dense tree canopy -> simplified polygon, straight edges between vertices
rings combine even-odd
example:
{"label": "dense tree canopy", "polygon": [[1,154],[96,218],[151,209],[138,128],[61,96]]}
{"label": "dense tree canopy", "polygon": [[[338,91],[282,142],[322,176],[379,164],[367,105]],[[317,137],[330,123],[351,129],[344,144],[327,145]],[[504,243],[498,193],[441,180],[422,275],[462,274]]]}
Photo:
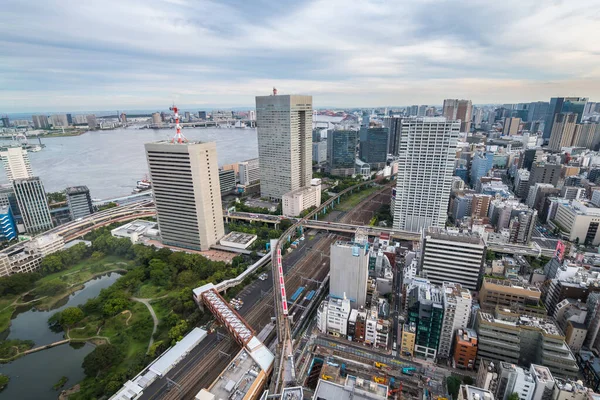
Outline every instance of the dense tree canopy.
{"label": "dense tree canopy", "polygon": [[86,376],[91,377],[97,376],[101,372],[117,364],[123,357],[123,353],[116,346],[109,344],[105,344],[96,347],[92,352],[85,357],[82,365]]}

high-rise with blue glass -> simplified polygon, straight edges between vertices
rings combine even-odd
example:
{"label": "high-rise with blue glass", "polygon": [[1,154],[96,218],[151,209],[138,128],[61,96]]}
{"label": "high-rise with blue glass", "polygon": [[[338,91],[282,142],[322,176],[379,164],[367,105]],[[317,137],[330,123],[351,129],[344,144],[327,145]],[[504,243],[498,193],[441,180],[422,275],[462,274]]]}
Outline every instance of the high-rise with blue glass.
{"label": "high-rise with blue glass", "polygon": [[588,98],[584,97],[558,97],[556,98],[551,98],[550,104],[546,118],[543,135],[543,139],[549,139],[551,135],[556,114],[569,112],[578,114],[576,123],[580,123],[586,103],[588,102]]}
{"label": "high-rise with blue glass", "polygon": [[15,222],[11,211],[10,206],[2,206],[0,209],[0,241],[9,241],[15,239],[17,236],[17,231]]}

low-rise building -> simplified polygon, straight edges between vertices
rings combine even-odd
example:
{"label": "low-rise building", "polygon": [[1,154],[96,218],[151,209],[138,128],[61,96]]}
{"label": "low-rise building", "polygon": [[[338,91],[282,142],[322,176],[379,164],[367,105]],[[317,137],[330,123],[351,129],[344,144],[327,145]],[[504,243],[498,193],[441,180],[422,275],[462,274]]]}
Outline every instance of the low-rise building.
{"label": "low-rise building", "polygon": [[415,338],[416,330],[416,325],[413,321],[413,323],[408,323],[404,324],[402,329],[401,344],[401,353],[403,356],[407,356],[414,357]]}
{"label": "low-rise building", "polygon": [[482,310],[489,312],[493,312],[498,305],[504,308],[512,308],[516,311],[522,310],[527,312],[529,315],[546,314],[546,310],[540,303],[541,292],[538,288],[525,282],[521,282],[505,279],[500,279],[484,277],[483,281],[479,294],[479,302]]}
{"label": "low-rise building", "polygon": [[239,232],[231,232],[220,240],[220,244],[224,246],[236,248],[241,249],[247,249],[257,239],[257,235],[250,234]]}
{"label": "low-rise building", "polygon": [[591,202],[577,201],[572,201],[568,204],[558,204],[555,219],[550,221],[551,226],[559,228],[562,233],[567,236],[569,241],[590,244],[596,246],[600,244],[600,230],[598,229],[600,225],[600,207],[594,206]]}
{"label": "low-rise building", "polygon": [[474,330],[465,328],[466,329],[458,329],[456,332],[454,344],[453,367],[463,369],[472,370],[474,369],[477,356],[478,340],[477,334]]}
{"label": "low-rise building", "polygon": [[338,337],[346,338],[348,333],[348,321],[351,309],[350,300],[345,298],[343,299],[331,298],[328,300],[324,300],[320,305],[317,311],[317,327],[322,333],[326,333]]}
{"label": "low-rise building", "polygon": [[494,400],[494,395],[490,391],[476,387],[467,385],[461,385],[459,389],[458,396],[457,400]]}
{"label": "low-rise building", "polygon": [[321,203],[321,184],[317,185],[313,185],[300,188],[289,192],[283,195],[282,200],[282,209],[283,215],[295,217],[299,216],[303,211],[313,207],[318,207]]}
{"label": "low-rise building", "polygon": [[133,244],[142,242],[144,237],[151,237],[156,238],[158,235],[157,223],[152,221],[142,220],[135,220],[133,221],[111,230],[111,234],[113,237],[130,239]]}

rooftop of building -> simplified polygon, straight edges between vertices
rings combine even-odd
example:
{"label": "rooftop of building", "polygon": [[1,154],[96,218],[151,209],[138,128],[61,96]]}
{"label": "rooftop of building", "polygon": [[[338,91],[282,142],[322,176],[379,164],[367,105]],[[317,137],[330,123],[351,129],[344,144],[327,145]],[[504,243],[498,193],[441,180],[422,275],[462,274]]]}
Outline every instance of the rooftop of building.
{"label": "rooftop of building", "polygon": [[494,277],[484,276],[482,285],[485,285],[487,283],[491,284],[510,288],[527,290],[533,292],[537,293],[541,293],[539,288],[535,287],[536,286],[531,285],[525,281],[521,281],[506,279],[492,278]]}
{"label": "rooftop of building", "polygon": [[554,380],[553,376],[548,367],[540,365],[532,364],[531,365],[531,369],[537,378],[537,380],[541,382],[545,382],[549,381],[553,382]]}
{"label": "rooftop of building", "polygon": [[573,393],[580,392],[588,392],[588,388],[584,386],[584,383],[580,380],[577,381],[558,378],[555,378],[555,385],[559,390]]}
{"label": "rooftop of building", "polygon": [[112,230],[111,233],[114,236],[129,237],[135,233],[142,234],[146,232],[147,230],[156,228],[158,222],[143,220],[135,220]]}
{"label": "rooftop of building", "polygon": [[318,185],[307,185],[309,186],[304,186],[294,190],[288,192],[283,195],[284,196],[292,196],[308,192],[312,192],[317,190],[321,187]]}
{"label": "rooftop of building", "polygon": [[460,341],[472,343],[474,341],[472,340],[477,341],[478,337],[478,336],[475,330],[468,328],[459,328],[456,333],[456,335],[459,340]]}
{"label": "rooftop of building", "polygon": [[600,358],[595,355],[592,351],[586,350],[580,350],[579,355],[582,361],[592,368],[596,374],[600,374]]}
{"label": "rooftop of building", "polygon": [[162,140],[154,142],[148,143],[149,144],[174,145],[172,146],[183,146],[208,143],[207,142],[197,141],[189,141],[181,143],[176,142],[171,139],[166,139],[168,140]]}
{"label": "rooftop of building", "polygon": [[[516,328],[525,327],[537,329],[548,335],[563,336],[563,334],[552,320],[543,318],[519,315],[515,321],[508,319],[500,317],[502,316],[497,317],[485,312],[480,312],[479,314],[482,319],[488,322],[511,326]],[[507,313],[512,314],[511,310],[505,310]]]}
{"label": "rooftop of building", "polygon": [[523,377],[525,381],[532,383],[534,382],[534,378],[530,372],[525,370],[521,367],[511,363],[504,362],[500,362],[500,369],[502,370],[506,370],[513,371],[517,373]]}
{"label": "rooftop of building", "polygon": [[403,331],[405,331],[411,333],[415,333],[416,331],[416,324],[414,323],[405,323],[403,326]]}
{"label": "rooftop of building", "polygon": [[244,245],[256,239],[257,237],[256,235],[239,232],[233,231],[231,232],[221,239],[221,243],[223,241],[231,242]]}
{"label": "rooftop of building", "polygon": [[209,390],[217,399],[243,399],[254,383],[261,372],[261,368],[248,353],[246,350],[242,350],[230,363],[218,378],[213,383]]}
{"label": "rooftop of building", "polygon": [[425,233],[426,237],[429,237],[434,239],[445,240],[449,241],[484,245],[483,240],[479,234],[480,233],[475,232],[452,230],[448,230],[443,228],[435,227],[429,227]]}
{"label": "rooftop of building", "polygon": [[321,379],[320,378],[314,393],[314,398],[342,400],[383,400],[387,399],[388,387],[384,385],[357,377],[348,375],[343,384]]}
{"label": "rooftop of building", "polygon": [[468,385],[460,385],[460,392],[459,397],[461,397],[465,400],[494,400],[494,395],[490,391],[480,388]]}
{"label": "rooftop of building", "polygon": [[87,186],[75,186],[73,187],[67,187],[65,191],[67,195],[83,194],[88,193],[89,193],[89,190]]}

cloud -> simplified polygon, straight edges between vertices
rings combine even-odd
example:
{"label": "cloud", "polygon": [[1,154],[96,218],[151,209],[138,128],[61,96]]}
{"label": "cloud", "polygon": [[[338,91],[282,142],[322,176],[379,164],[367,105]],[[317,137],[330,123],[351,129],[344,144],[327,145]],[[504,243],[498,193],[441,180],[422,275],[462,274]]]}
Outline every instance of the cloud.
{"label": "cloud", "polygon": [[174,99],[183,105],[252,106],[254,95],[266,93],[275,85],[283,92],[313,93],[315,106],[372,106],[416,104],[440,104],[445,97],[467,97],[478,103],[535,101],[558,95],[600,96],[600,55],[595,38],[600,37],[600,3],[594,0],[544,2],[508,0],[500,3],[481,0],[455,1],[366,1],[318,0],[313,1],[223,0],[105,0],[101,2],[81,2],[61,0],[27,2],[6,0],[0,18],[0,111],[9,112],[161,107]]}

